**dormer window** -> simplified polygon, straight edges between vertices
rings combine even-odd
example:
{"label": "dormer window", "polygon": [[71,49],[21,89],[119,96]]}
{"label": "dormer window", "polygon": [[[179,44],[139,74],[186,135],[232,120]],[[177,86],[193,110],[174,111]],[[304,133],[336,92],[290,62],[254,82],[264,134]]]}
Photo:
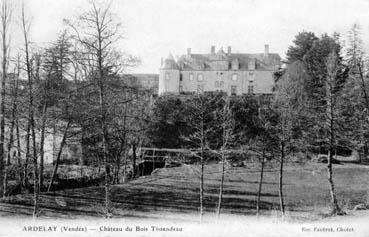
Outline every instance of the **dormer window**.
{"label": "dormer window", "polygon": [[256,68],[256,60],[255,59],[251,59],[248,64],[248,69],[251,70],[255,70]]}
{"label": "dormer window", "polygon": [[231,66],[232,70],[239,70],[239,63],[238,59],[236,59],[232,61]]}

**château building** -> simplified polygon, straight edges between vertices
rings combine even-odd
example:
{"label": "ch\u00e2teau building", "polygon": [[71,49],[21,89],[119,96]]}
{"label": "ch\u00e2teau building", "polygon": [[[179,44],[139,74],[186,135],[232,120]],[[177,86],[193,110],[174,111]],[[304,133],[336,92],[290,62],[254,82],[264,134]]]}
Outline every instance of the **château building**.
{"label": "ch\u00e2teau building", "polygon": [[221,47],[217,53],[213,45],[209,54],[193,54],[189,48],[186,55],[183,55],[176,60],[171,53],[164,61],[162,60],[159,78],[159,95],[167,93],[173,93],[175,94],[187,92],[223,91],[230,95],[255,94],[271,94],[274,83],[274,72],[278,70],[281,66],[281,59],[279,55],[275,53],[269,53],[269,46],[265,44],[264,52],[255,54],[239,53],[232,53],[230,46],[225,53]]}

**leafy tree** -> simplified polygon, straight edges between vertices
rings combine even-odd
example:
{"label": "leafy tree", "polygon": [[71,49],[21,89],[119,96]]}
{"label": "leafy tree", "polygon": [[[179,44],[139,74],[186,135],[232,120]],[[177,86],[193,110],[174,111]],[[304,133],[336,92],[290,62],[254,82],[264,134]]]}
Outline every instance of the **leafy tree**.
{"label": "leafy tree", "polygon": [[347,65],[350,69],[350,73],[354,74],[359,73],[358,68],[363,67],[364,55],[363,43],[361,37],[361,28],[359,24],[355,23],[348,32],[347,37],[347,46],[345,52],[345,54]]}
{"label": "leafy tree", "polygon": [[257,135],[259,130],[258,123],[259,105],[257,101],[254,97],[250,96],[242,96],[240,97],[231,97],[229,103],[230,103],[230,107],[232,111],[232,115],[234,120],[234,129],[233,133],[235,137],[234,141],[236,145],[241,146],[245,144],[249,144],[250,139],[252,139]]}
{"label": "leafy tree", "polygon": [[152,121],[150,125],[149,129],[147,133],[149,138],[151,142],[154,147],[165,148],[181,148],[183,143],[181,136],[185,136],[188,134],[189,126],[186,122],[186,116],[189,116],[184,112],[185,108],[185,105],[182,99],[177,97],[169,96],[162,96],[157,98],[153,105],[152,110]]}
{"label": "leafy tree", "polygon": [[303,61],[304,57],[307,53],[312,47],[314,43],[318,39],[313,32],[309,32],[303,31],[296,35],[294,40],[293,41],[293,45],[289,46],[288,50],[286,54],[287,60],[290,64],[296,61]]}
{"label": "leafy tree", "polygon": [[[323,34],[320,39],[315,41],[312,47],[306,54],[304,57],[304,61],[308,72],[310,76],[308,81],[305,85],[305,89],[308,94],[309,100],[313,102],[313,103],[319,107],[311,108],[318,110],[322,104],[318,104],[317,101],[325,102],[320,98],[325,92],[325,79],[327,76],[326,60],[329,54],[334,51],[338,55],[340,55],[341,45],[340,47],[338,35],[334,35],[333,37]],[[336,79],[337,81],[337,86],[344,84],[346,77],[347,72],[343,71]],[[338,56],[338,63],[342,64],[342,57]]]}
{"label": "leafy tree", "polygon": [[369,109],[369,99],[368,84],[364,75],[367,70],[365,61],[365,57],[361,35],[361,29],[358,24],[354,24],[348,32],[347,39],[347,46],[345,52],[345,60],[349,70],[348,76],[349,74],[348,80],[343,91],[343,97],[346,99],[345,108],[341,108],[352,114],[352,118],[354,118],[355,122],[351,124],[351,131],[353,131],[351,135],[351,147],[356,150],[359,150],[360,162],[363,155],[366,157],[368,155],[369,123],[368,117]]}
{"label": "leafy tree", "polygon": [[[345,88],[347,88],[347,82],[348,70],[343,63],[342,57],[340,56],[341,48],[338,35],[329,36],[324,33],[319,39],[315,39],[310,49],[302,56],[303,60],[301,64],[294,63],[289,65],[283,77],[282,84],[277,86],[276,100],[283,98],[288,100],[281,99],[282,103],[278,103],[277,110],[280,116],[284,114],[288,115],[292,115],[292,119],[297,120],[293,124],[306,125],[299,128],[300,132],[292,128],[295,133],[291,134],[293,139],[299,138],[305,140],[310,151],[328,152],[328,180],[330,187],[332,214],[340,214],[342,213],[337,203],[333,180],[332,159],[337,147],[347,141],[347,133],[348,129],[344,126],[349,124],[350,117],[346,117],[351,109],[346,106],[342,96]],[[291,112],[284,113],[286,105],[290,105]],[[285,93],[280,94],[282,88],[286,88]],[[282,130],[277,133],[283,135]]]}

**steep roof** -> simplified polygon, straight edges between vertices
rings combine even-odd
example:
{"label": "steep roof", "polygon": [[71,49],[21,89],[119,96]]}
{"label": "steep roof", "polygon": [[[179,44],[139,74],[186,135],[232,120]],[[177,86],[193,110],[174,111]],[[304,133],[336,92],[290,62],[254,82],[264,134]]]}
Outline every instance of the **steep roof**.
{"label": "steep roof", "polygon": [[165,64],[161,67],[164,69],[179,69],[178,66],[178,64],[176,63],[174,58],[172,54],[170,52],[168,56],[165,60],[164,63]]}
{"label": "steep roof", "polygon": [[224,52],[220,52],[217,54],[198,54],[184,55],[180,57],[177,64],[178,64],[181,70],[189,70],[193,69],[195,70],[201,68],[207,70],[219,70],[214,62],[221,61],[231,64],[233,60],[238,60],[240,70],[247,70],[249,67],[249,63],[255,61],[256,70],[274,70],[281,65],[281,59],[279,55],[275,53],[269,53],[268,55],[264,55],[264,53],[252,54],[239,53],[225,54]]}

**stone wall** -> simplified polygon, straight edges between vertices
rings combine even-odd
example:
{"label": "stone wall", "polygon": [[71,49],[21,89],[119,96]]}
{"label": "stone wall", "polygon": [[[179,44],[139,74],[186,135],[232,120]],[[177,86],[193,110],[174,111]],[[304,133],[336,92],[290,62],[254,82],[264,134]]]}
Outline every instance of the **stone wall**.
{"label": "stone wall", "polygon": [[[235,87],[237,95],[248,94],[250,85],[253,85],[253,93],[260,94],[270,94],[274,85],[273,71],[243,70],[228,70],[224,71],[202,70],[181,71],[181,82],[179,79],[179,71],[162,69],[159,78],[159,93],[168,92],[177,93],[181,91],[186,92],[195,92],[199,89],[206,91],[214,91],[221,90],[227,92],[227,94],[231,94],[232,87]],[[167,72],[170,77],[169,79],[164,79]]]}

